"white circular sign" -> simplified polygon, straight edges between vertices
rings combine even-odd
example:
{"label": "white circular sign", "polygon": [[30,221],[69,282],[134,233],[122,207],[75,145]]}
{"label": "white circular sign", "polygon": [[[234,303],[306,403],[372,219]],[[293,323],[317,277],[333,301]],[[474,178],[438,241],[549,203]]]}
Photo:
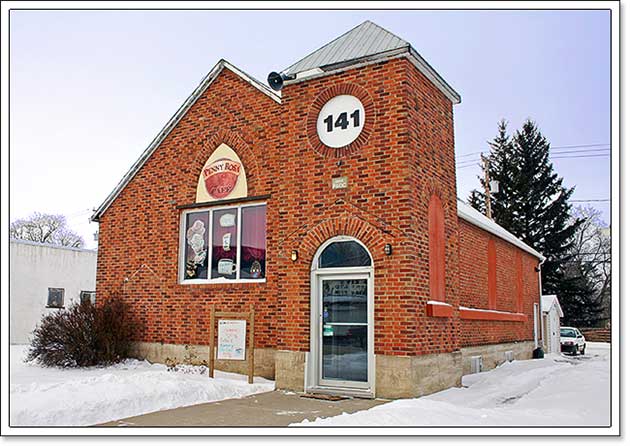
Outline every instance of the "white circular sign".
{"label": "white circular sign", "polygon": [[359,99],[351,95],[339,95],[329,100],[322,108],[318,116],[317,125],[317,132],[320,140],[324,145],[334,148],[338,148],[346,146],[353,142],[360,134],[365,123],[365,111],[363,105]]}

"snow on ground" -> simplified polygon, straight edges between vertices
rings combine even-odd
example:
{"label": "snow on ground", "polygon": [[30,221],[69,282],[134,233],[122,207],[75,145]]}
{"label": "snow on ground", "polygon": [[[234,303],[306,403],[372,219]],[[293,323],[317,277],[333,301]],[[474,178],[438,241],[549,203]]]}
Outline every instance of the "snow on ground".
{"label": "snow on ground", "polygon": [[462,387],[449,389],[421,398],[398,400],[363,411],[324,419],[319,418],[311,423],[307,419],[295,425],[302,426],[449,426],[608,426],[610,421],[610,344],[588,342],[585,356],[548,355],[543,359],[522,360],[504,364],[493,370],[463,377]]}
{"label": "snow on ground", "polygon": [[130,359],[114,366],[77,369],[63,369],[42,367],[34,363],[23,363],[28,346],[11,346],[10,393],[10,422],[12,426],[68,426],[91,425],[156,411],[201,403],[241,397],[274,389],[275,382],[256,377],[254,384],[248,385],[246,376],[216,371],[214,380],[209,378],[205,367],[184,366],[177,371],[168,371],[166,365]]}

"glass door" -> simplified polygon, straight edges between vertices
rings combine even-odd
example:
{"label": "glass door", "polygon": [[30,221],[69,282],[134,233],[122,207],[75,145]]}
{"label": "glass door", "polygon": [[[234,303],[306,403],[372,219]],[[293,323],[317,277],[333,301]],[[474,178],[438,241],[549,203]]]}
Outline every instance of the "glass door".
{"label": "glass door", "polygon": [[320,311],[320,349],[320,360],[319,381],[320,385],[334,387],[368,387],[368,306],[369,278],[368,274],[358,275],[345,275],[321,276],[319,281]]}

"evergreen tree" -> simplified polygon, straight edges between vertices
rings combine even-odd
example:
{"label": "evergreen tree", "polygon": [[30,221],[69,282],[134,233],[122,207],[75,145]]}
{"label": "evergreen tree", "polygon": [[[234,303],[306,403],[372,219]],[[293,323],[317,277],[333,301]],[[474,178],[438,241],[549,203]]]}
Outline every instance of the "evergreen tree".
{"label": "evergreen tree", "polygon": [[[546,259],[542,266],[542,278],[543,294],[557,294],[562,303],[563,295],[575,295],[576,289],[587,292],[585,283],[572,276],[566,275],[563,267],[569,259],[575,233],[582,223],[582,219],[572,219],[569,200],[575,188],[564,187],[549,158],[550,144],[539,130],[534,122],[528,119],[511,139],[507,134],[507,124],[503,119],[498,126],[498,134],[490,144],[489,166],[490,178],[499,181],[499,192],[491,195],[492,218],[500,225],[544,255]],[[473,191],[469,199],[470,204],[481,212],[485,213],[484,192]],[[481,184],[484,185],[484,178],[480,177]]]}

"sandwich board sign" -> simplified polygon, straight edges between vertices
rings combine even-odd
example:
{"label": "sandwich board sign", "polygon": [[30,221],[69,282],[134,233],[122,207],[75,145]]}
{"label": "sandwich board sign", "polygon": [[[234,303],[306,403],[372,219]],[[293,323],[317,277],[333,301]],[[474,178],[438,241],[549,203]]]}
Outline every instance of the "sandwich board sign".
{"label": "sandwich board sign", "polygon": [[236,360],[245,360],[246,320],[218,320],[218,327],[217,354],[217,359]]}

